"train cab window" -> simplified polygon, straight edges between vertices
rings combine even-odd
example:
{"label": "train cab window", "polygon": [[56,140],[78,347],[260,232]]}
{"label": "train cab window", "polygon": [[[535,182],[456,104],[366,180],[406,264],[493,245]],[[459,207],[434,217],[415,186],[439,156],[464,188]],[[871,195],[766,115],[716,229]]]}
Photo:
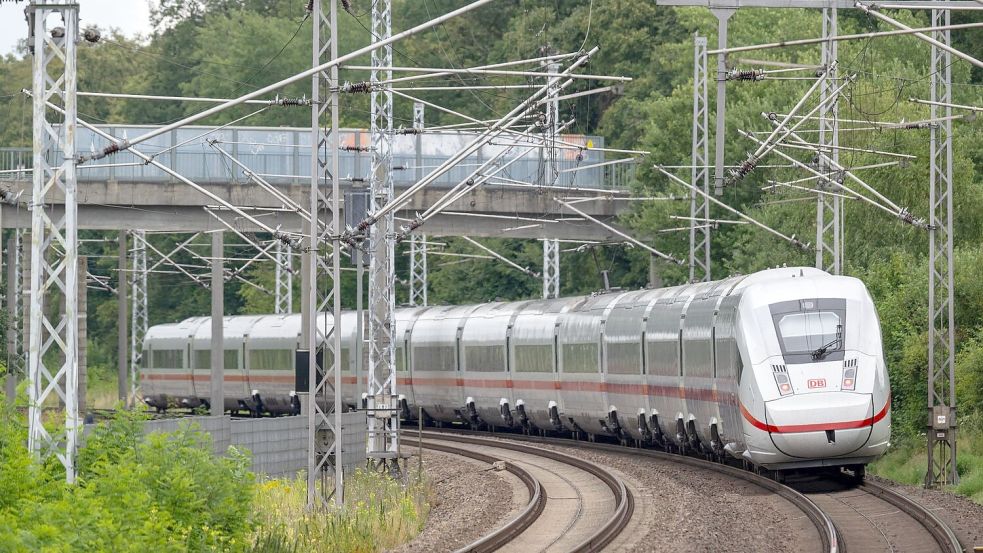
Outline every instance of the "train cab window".
{"label": "train cab window", "polygon": [[465,354],[465,367],[467,371],[474,372],[500,372],[505,370],[505,348],[501,345],[489,345],[487,346],[465,346],[464,350]]}
{"label": "train cab window", "polygon": [[786,363],[792,364],[843,360],[843,339],[846,326],[845,299],[810,299],[808,300],[796,300],[774,304],[770,308],[778,340]]}
{"label": "train cab window", "polygon": [[599,373],[598,358],[598,343],[573,343],[573,344],[562,344],[562,360],[564,373]]}
{"label": "train cab window", "polygon": [[536,372],[549,373],[554,371],[554,357],[553,346],[549,345],[529,345],[522,344],[518,345],[513,345],[515,363],[514,368],[515,372]]}
{"label": "train cab window", "polygon": [[184,350],[176,349],[174,350],[152,350],[152,357],[151,362],[152,368],[159,369],[165,369],[172,368],[177,369],[184,368]]}

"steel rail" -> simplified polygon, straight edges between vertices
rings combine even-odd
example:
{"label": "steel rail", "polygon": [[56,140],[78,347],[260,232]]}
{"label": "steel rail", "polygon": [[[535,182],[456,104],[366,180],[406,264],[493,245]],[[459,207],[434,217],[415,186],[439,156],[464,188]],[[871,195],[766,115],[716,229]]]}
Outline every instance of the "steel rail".
{"label": "steel rail", "polygon": [[963,548],[954,532],[940,519],[928,509],[905,496],[880,484],[870,481],[866,481],[858,488],[896,507],[916,520],[928,531],[944,553],[960,553]]}
{"label": "steel rail", "polygon": [[[594,443],[562,438],[542,438],[534,436],[507,434],[507,440],[523,441],[546,444],[563,445],[615,453],[645,456],[670,462],[688,465],[699,469],[710,470],[732,477],[737,478],[770,491],[788,501],[805,514],[808,519],[814,524],[819,534],[821,546],[824,553],[845,553],[839,531],[829,516],[804,494],[786,485],[752,472],[720,463],[716,463],[696,458],[654,450],[634,448],[609,444]],[[449,440],[448,436],[461,437],[463,442],[474,433],[473,431],[455,430],[443,430],[430,433],[440,435],[441,439]],[[521,445],[489,440],[484,441],[490,441],[493,447],[507,447],[511,445],[520,451]]]}
{"label": "steel rail", "polygon": [[634,512],[634,497],[621,479],[594,463],[556,451],[505,441],[492,440],[459,433],[424,431],[424,435],[436,439],[509,450],[542,457],[575,467],[601,480],[612,492],[615,498],[616,506],[614,513],[601,527],[585,540],[572,549],[572,553],[587,553],[600,552],[616,538],[627,525]]}
{"label": "steel rail", "polygon": [[[516,476],[526,487],[530,498],[525,508],[505,525],[500,527],[476,541],[458,550],[454,553],[488,553],[498,550],[512,541],[536,521],[542,513],[546,505],[547,497],[539,480],[526,470],[506,460],[474,451],[435,443],[426,440],[423,448],[473,459],[493,465],[499,462],[503,462],[506,470]],[[408,435],[411,433],[404,430],[404,434]]]}

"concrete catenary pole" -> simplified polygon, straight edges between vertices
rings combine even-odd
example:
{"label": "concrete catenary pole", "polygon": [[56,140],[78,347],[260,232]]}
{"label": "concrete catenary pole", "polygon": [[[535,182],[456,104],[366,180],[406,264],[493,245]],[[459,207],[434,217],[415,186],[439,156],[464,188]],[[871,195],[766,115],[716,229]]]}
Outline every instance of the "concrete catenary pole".
{"label": "concrete catenary pole", "polygon": [[126,231],[120,231],[118,238],[118,270],[117,285],[118,315],[117,324],[118,340],[117,344],[118,356],[118,400],[126,402],[129,393],[128,378],[129,373],[128,338],[128,322],[129,316],[128,307],[128,265],[127,256],[128,248]]}
{"label": "concrete catenary pole", "polygon": [[209,396],[210,412],[211,416],[220,416],[224,414],[224,391],[223,386],[224,354],[224,261],[224,233],[217,231],[212,233],[211,254],[211,339]]}

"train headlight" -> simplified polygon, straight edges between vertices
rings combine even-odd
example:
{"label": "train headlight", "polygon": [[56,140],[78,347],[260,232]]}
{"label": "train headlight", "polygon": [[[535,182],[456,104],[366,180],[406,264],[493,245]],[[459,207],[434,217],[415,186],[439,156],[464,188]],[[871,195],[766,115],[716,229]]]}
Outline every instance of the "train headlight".
{"label": "train headlight", "polygon": [[848,359],[843,362],[843,369],[841,385],[841,390],[846,390],[851,391],[855,390],[858,365],[857,359]]}
{"label": "train headlight", "polygon": [[787,373],[781,372],[775,372],[774,375],[775,379],[780,395],[784,396],[792,394],[793,390]]}
{"label": "train headlight", "polygon": [[848,368],[844,368],[841,389],[844,390],[855,390],[856,382],[856,367],[850,367]]}

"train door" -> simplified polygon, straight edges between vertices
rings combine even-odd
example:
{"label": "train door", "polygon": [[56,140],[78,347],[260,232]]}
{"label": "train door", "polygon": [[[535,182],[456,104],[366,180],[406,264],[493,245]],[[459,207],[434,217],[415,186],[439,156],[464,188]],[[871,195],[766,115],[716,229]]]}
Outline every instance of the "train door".
{"label": "train door", "polygon": [[569,310],[560,317],[559,340],[560,380],[561,384],[560,403],[564,425],[576,431],[591,434],[607,434],[607,405],[602,368],[602,353],[601,324],[604,307],[616,298],[613,294],[584,299],[579,305]]}
{"label": "train door", "polygon": [[565,428],[562,422],[560,410],[559,353],[559,318],[576,300],[539,300],[526,304],[518,313],[512,322],[508,341],[510,378],[513,402],[509,407],[513,414],[515,423],[526,428],[537,428],[547,430],[559,430]]}
{"label": "train door", "polygon": [[658,432],[653,426],[652,431],[665,437],[666,442],[681,443],[685,437],[680,426],[685,424],[684,407],[680,382],[682,374],[682,358],[680,319],[688,296],[688,285],[662,290],[659,296],[650,304],[646,319],[645,336],[646,383],[650,405],[650,415],[656,418],[650,422],[659,426]]}
{"label": "train door", "polygon": [[508,385],[507,343],[512,313],[522,305],[496,303],[483,305],[471,313],[460,328],[460,347],[464,401],[463,405],[465,418],[474,423],[481,421],[492,426],[504,426],[502,406],[509,404],[511,400]]}
{"label": "train door", "polygon": [[607,423],[609,432],[618,437],[642,439],[648,407],[643,385],[642,340],[645,303],[638,303],[646,292],[632,292],[620,296],[606,308],[602,319],[603,365],[607,398]]}
{"label": "train door", "polygon": [[693,286],[692,294],[681,315],[681,330],[683,370],[680,389],[684,404],[685,432],[691,446],[695,447],[701,443],[705,447],[709,447],[711,443],[709,428],[716,410],[713,386],[713,318],[717,300],[712,295],[716,283],[701,283]]}

